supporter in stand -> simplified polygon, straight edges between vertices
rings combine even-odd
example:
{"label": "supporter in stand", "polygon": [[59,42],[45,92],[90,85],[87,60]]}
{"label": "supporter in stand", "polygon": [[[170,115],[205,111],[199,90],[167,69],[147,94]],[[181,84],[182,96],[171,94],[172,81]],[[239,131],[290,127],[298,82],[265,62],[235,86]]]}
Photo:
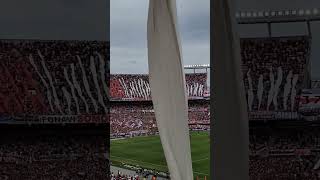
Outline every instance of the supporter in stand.
{"label": "supporter in stand", "polygon": [[[119,170],[116,176],[112,171],[111,178],[111,180],[140,180],[145,179],[148,177],[146,176],[142,176],[144,177],[140,178],[140,175],[137,174],[133,175],[128,175],[124,174],[120,171]],[[152,180],[156,180],[156,176],[154,175],[152,178]]]}
{"label": "supporter in stand", "polygon": [[311,180],[320,179],[319,170],[314,168],[320,157],[320,134],[317,127],[312,128],[308,127],[302,127],[298,128],[282,128],[269,130],[261,129],[254,130],[250,136],[250,160],[249,167],[251,179],[264,180],[274,179]]}
{"label": "supporter in stand", "polygon": [[[99,77],[98,81],[105,81],[108,86],[109,78],[109,68],[104,68],[109,67],[109,45],[107,42],[93,41],[50,41],[16,40],[0,40],[0,70],[3,72],[0,78],[0,86],[2,87],[0,91],[0,96],[2,100],[0,104],[0,113],[9,115],[14,114],[48,114],[46,115],[60,113],[73,114],[77,114],[76,103],[71,103],[70,112],[68,109],[67,101],[65,96],[69,96],[62,90],[64,88],[68,92],[71,100],[71,92],[70,85],[64,74],[64,68],[68,72],[70,80],[74,83],[71,77],[72,71],[71,64],[75,67],[76,80],[78,80],[81,89],[86,89],[83,87],[82,71],[78,57],[82,63],[86,76],[91,78],[92,74],[90,57],[94,57],[98,65],[96,70]],[[42,63],[42,57],[47,70],[51,77],[53,85],[56,90],[56,94],[60,102],[62,112],[56,107],[51,110],[49,101],[47,97],[47,87],[43,84],[42,80],[48,78]],[[93,98],[98,99],[95,89],[94,81],[88,80]],[[88,103],[90,112],[95,112],[94,108],[90,104],[92,100],[86,95],[82,95]],[[79,97],[79,108],[82,113],[86,112],[86,108],[84,103],[80,101],[81,97]],[[104,69],[105,79],[100,77],[100,70]],[[98,103],[98,112],[104,112],[103,109]],[[108,102],[108,95],[104,95],[104,100]],[[102,56],[102,61],[100,61],[98,53]],[[42,74],[42,79],[38,73]],[[48,80],[47,84],[51,86]],[[99,66],[106,66],[102,68]]]}
{"label": "supporter in stand", "polygon": [[[247,91],[249,90],[251,85],[253,92],[258,95],[253,99],[252,110],[280,110],[291,111],[291,100],[284,100],[284,92],[287,77],[291,70],[293,75],[298,75],[298,80],[295,86],[297,94],[302,88],[303,82],[307,59],[309,54],[309,40],[305,37],[284,37],[282,38],[257,38],[241,39],[241,53],[243,64],[244,83]],[[277,68],[281,68],[282,74],[282,80],[279,86],[277,97],[278,104],[274,104],[269,100],[270,96],[268,95],[270,88],[276,86],[277,77],[281,76]],[[258,92],[259,78],[262,77],[263,87],[262,98],[259,102]],[[293,109],[297,110],[298,101],[294,99]],[[270,74],[273,74],[274,82],[270,78]],[[248,74],[250,76],[252,84],[250,85]],[[284,101],[287,105],[287,109],[284,106]],[[271,82],[275,84],[272,87]],[[271,91],[269,92],[273,93],[275,92]]]}
{"label": "supporter in stand", "polygon": [[[113,74],[110,81],[111,93],[111,97],[115,100],[122,100],[126,99],[137,100],[151,100],[151,92],[148,75],[142,74],[138,75],[130,74]],[[207,90],[207,73],[195,73],[193,74],[186,74],[186,92],[189,97],[203,97],[205,90]]]}
{"label": "supporter in stand", "polygon": [[[151,104],[137,104],[139,105],[130,104],[130,102],[124,102],[119,105],[112,105],[110,112],[110,119],[111,135],[114,135],[115,137],[124,136],[122,137],[131,136],[135,136],[153,134],[157,133],[157,128],[156,124],[155,115]],[[189,109],[189,124],[191,130],[206,130],[210,128],[209,103],[210,102],[204,101],[202,102],[190,102]]]}
{"label": "supporter in stand", "polygon": [[7,136],[5,139],[1,138],[0,151],[0,177],[7,177],[10,179],[50,179],[54,180],[63,179],[108,179],[108,162],[104,156],[107,152],[104,142],[105,141],[104,137],[96,136],[95,137],[86,135],[80,136],[66,136],[44,135],[40,137],[38,136],[28,136],[22,135],[13,137]]}

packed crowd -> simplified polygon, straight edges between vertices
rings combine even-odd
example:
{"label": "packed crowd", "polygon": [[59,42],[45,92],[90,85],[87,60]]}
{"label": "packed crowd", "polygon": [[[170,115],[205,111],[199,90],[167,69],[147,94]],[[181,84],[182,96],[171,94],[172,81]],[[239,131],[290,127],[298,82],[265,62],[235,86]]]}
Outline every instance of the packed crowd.
{"label": "packed crowd", "polygon": [[[111,93],[111,98],[115,100],[151,100],[151,91],[149,83],[149,79],[148,75],[144,74],[113,74],[110,81]],[[189,97],[203,97],[205,92],[207,89],[207,73],[195,73],[193,74],[186,74],[186,92]]]}
{"label": "packed crowd", "polygon": [[294,180],[316,180],[320,179],[319,171],[313,169],[315,161],[315,156],[311,156],[297,157],[293,156],[287,157],[283,157],[252,157],[250,160],[250,178],[256,180],[289,180],[287,179]]}
{"label": "packed crowd", "polygon": [[320,159],[320,134],[317,129],[319,127],[304,127],[300,128],[294,127],[292,128],[268,129],[257,129],[252,131],[250,137],[250,160],[249,167],[251,179],[260,180],[271,180],[269,179],[285,180],[289,179],[296,180],[313,180],[320,179],[320,173],[318,164]]}
{"label": "packed crowd", "polygon": [[142,177],[140,173],[135,173],[137,174],[131,175],[125,174],[120,171],[119,170],[116,174],[112,172],[111,175],[111,180],[150,180],[150,176],[151,176],[151,180],[157,180],[157,176],[155,175],[142,175]]}
{"label": "packed crowd", "polygon": [[9,137],[1,138],[0,151],[0,178],[9,179],[73,179],[99,179],[103,180],[108,179],[109,165],[107,153],[107,143],[104,136],[96,136],[80,135],[82,136],[49,135],[37,136],[20,135]]}
{"label": "packed crowd", "polygon": [[53,41],[19,40],[0,40],[0,70],[3,72],[0,78],[0,97],[2,100],[0,103],[0,113],[13,115],[34,114],[77,114],[81,113],[94,114],[105,112],[109,94],[109,43],[100,41]]}
{"label": "packed crowd", "polygon": [[[110,118],[111,136],[130,136],[143,135],[154,134],[158,131],[157,127],[154,111],[151,103],[136,104],[125,102],[124,103],[112,104],[110,111]],[[210,120],[209,101],[203,101],[201,102],[189,102],[189,109],[188,113],[189,117],[189,123],[190,129],[197,130],[204,130],[209,129],[210,125]]]}
{"label": "packed crowd", "polygon": [[306,37],[284,37],[280,38],[257,38],[241,39],[241,53],[243,64],[244,83],[246,88],[249,110],[286,110],[293,111],[297,109],[298,103],[296,97],[300,92],[303,86],[304,76],[306,68],[306,63],[310,53],[309,44],[309,39]]}
{"label": "packed crowd", "polygon": [[312,149],[320,148],[320,132],[318,132],[318,129],[314,128],[310,128],[293,130],[292,128],[287,128],[289,129],[281,129],[283,130],[277,129],[261,130],[261,132],[254,131],[250,136],[250,142],[252,146],[252,150],[255,150],[254,146],[260,146],[262,145],[266,147],[270,150],[285,150],[292,149],[290,150],[301,149]]}
{"label": "packed crowd", "polygon": [[122,100],[130,99],[133,100],[150,100],[151,96],[151,91],[149,83],[149,80],[147,75],[137,74],[112,74],[110,78],[110,91],[111,99]]}
{"label": "packed crowd", "polygon": [[111,176],[111,180],[139,180],[139,175],[132,175],[120,174],[116,174],[116,175],[112,173]]}

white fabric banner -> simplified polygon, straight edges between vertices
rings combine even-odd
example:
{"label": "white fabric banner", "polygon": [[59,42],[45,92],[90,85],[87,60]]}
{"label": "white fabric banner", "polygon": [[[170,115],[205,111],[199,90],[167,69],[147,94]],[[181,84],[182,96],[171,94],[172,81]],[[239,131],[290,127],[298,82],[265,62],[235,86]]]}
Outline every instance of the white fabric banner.
{"label": "white fabric banner", "polygon": [[170,178],[173,180],[193,180],[191,153],[188,124],[187,103],[185,79],[181,54],[179,34],[177,28],[177,23],[176,0],[150,0],[149,3],[148,26],[148,51],[149,73],[149,77],[152,99],[154,107],[156,119],[162,144],[170,174]]}
{"label": "white fabric banner", "polygon": [[212,133],[214,138],[212,147],[213,154],[211,168],[213,169],[211,178],[215,180],[232,180],[230,179],[249,180],[249,135],[247,107],[244,84],[241,69],[240,42],[236,30],[235,14],[233,10],[232,0],[215,0],[211,2],[213,6],[213,14],[212,18],[213,26],[212,32],[213,36],[212,43],[213,59],[211,67],[213,67],[213,83],[214,81],[213,91],[215,94],[213,104],[213,109],[214,117]]}

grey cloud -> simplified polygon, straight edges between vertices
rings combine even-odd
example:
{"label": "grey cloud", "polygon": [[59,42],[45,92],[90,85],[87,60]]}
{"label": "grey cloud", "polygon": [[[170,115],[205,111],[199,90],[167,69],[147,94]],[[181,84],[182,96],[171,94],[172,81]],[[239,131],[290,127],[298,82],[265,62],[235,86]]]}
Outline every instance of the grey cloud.
{"label": "grey cloud", "polygon": [[[111,72],[134,73],[147,73],[146,35],[146,25],[148,0],[111,0],[111,54],[111,61],[116,61],[111,63]],[[209,0],[177,0],[177,6],[179,17],[179,21],[182,38],[182,43],[184,63],[188,64],[209,63]],[[290,9],[309,8],[320,7],[320,1],[316,0],[286,0],[235,0],[236,10],[277,10]],[[320,23],[316,22],[312,24],[313,41],[312,42],[312,52],[311,57],[312,67],[320,67],[320,62],[318,60],[320,53],[317,49],[320,43],[320,35],[317,33],[320,28]],[[307,33],[303,25],[274,25],[274,35],[280,36],[283,35],[299,35]],[[242,27],[238,30],[241,36],[267,36],[266,26],[262,25],[247,25]],[[320,78],[320,73],[319,68],[312,68],[312,74],[314,78]],[[131,64],[124,65],[133,59],[137,62],[135,65]],[[119,48],[123,48],[127,53],[120,52]],[[117,65],[117,61],[123,64],[121,68]],[[114,50],[114,48],[119,50]]]}
{"label": "grey cloud", "polygon": [[[147,50],[146,36],[147,30],[147,22],[148,0],[138,0],[133,2],[132,0],[111,0],[111,7],[111,73],[148,73]],[[180,26],[182,46],[183,58],[185,64],[208,64],[209,62],[209,0],[193,1],[195,0],[178,0],[177,3],[179,26]],[[137,62],[135,64],[129,63],[133,61]]]}

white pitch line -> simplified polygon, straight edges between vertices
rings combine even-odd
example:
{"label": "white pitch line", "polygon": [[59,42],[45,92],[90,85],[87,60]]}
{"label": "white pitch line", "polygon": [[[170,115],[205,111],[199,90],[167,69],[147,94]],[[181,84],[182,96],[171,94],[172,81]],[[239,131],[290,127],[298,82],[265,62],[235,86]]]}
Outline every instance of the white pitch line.
{"label": "white pitch line", "polygon": [[197,162],[209,159],[209,157],[205,157],[207,158],[204,158],[192,161],[193,162]]}

